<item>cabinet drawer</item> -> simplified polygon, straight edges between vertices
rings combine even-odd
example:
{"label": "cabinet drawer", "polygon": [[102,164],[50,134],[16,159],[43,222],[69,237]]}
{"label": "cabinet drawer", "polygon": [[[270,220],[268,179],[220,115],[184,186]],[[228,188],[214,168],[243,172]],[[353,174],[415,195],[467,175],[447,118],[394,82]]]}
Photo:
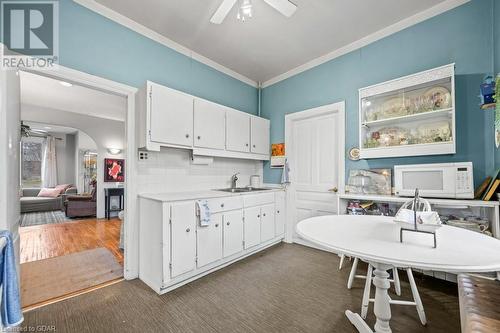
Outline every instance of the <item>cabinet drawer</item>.
{"label": "cabinet drawer", "polygon": [[274,192],[270,192],[272,193],[257,194],[253,195],[244,195],[243,198],[243,203],[245,207],[249,207],[274,203]]}
{"label": "cabinet drawer", "polygon": [[240,209],[244,206],[240,197],[222,197],[224,198],[209,199],[208,201],[208,205],[211,213]]}

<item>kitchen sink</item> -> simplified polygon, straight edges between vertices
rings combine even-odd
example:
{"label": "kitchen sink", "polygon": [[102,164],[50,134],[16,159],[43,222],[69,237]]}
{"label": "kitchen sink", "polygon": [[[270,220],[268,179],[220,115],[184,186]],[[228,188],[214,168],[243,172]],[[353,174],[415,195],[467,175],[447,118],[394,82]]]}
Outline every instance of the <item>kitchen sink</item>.
{"label": "kitchen sink", "polygon": [[249,192],[262,191],[271,190],[271,188],[258,188],[246,187],[242,187],[240,188],[231,188],[217,189],[217,191],[220,191],[234,193],[242,193]]}

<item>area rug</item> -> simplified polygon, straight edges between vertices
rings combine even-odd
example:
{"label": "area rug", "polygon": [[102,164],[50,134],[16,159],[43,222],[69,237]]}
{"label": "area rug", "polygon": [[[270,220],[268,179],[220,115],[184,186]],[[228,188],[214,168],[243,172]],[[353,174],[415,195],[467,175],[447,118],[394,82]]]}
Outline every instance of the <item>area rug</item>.
{"label": "area rug", "polygon": [[94,286],[123,277],[123,268],[117,261],[112,253],[107,249],[102,247],[67,255],[21,264],[21,299],[23,308],[29,306],[90,288]]}
{"label": "area rug", "polygon": [[48,224],[53,224],[66,222],[69,220],[66,216],[64,212],[59,210],[55,210],[57,211],[36,212],[23,213],[21,216],[21,227],[25,227],[30,226]]}

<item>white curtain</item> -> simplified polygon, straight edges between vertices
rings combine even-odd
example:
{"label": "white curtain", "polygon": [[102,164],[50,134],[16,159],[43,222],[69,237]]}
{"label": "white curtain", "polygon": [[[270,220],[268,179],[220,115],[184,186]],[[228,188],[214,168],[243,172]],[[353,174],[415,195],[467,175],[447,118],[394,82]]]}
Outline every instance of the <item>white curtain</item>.
{"label": "white curtain", "polygon": [[58,183],[57,182],[57,171],[56,148],[56,141],[55,137],[48,136],[45,141],[43,157],[42,162],[42,183],[45,188],[51,187],[55,187]]}

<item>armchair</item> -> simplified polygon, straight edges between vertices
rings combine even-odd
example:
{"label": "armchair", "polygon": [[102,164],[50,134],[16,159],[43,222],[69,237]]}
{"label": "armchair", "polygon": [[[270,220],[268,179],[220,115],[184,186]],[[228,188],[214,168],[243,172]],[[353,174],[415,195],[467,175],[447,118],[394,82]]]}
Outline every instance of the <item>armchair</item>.
{"label": "armchair", "polygon": [[70,218],[75,217],[87,217],[96,216],[96,207],[97,209],[96,200],[96,187],[94,187],[92,191],[91,195],[67,195],[65,203],[65,212],[66,216]]}

